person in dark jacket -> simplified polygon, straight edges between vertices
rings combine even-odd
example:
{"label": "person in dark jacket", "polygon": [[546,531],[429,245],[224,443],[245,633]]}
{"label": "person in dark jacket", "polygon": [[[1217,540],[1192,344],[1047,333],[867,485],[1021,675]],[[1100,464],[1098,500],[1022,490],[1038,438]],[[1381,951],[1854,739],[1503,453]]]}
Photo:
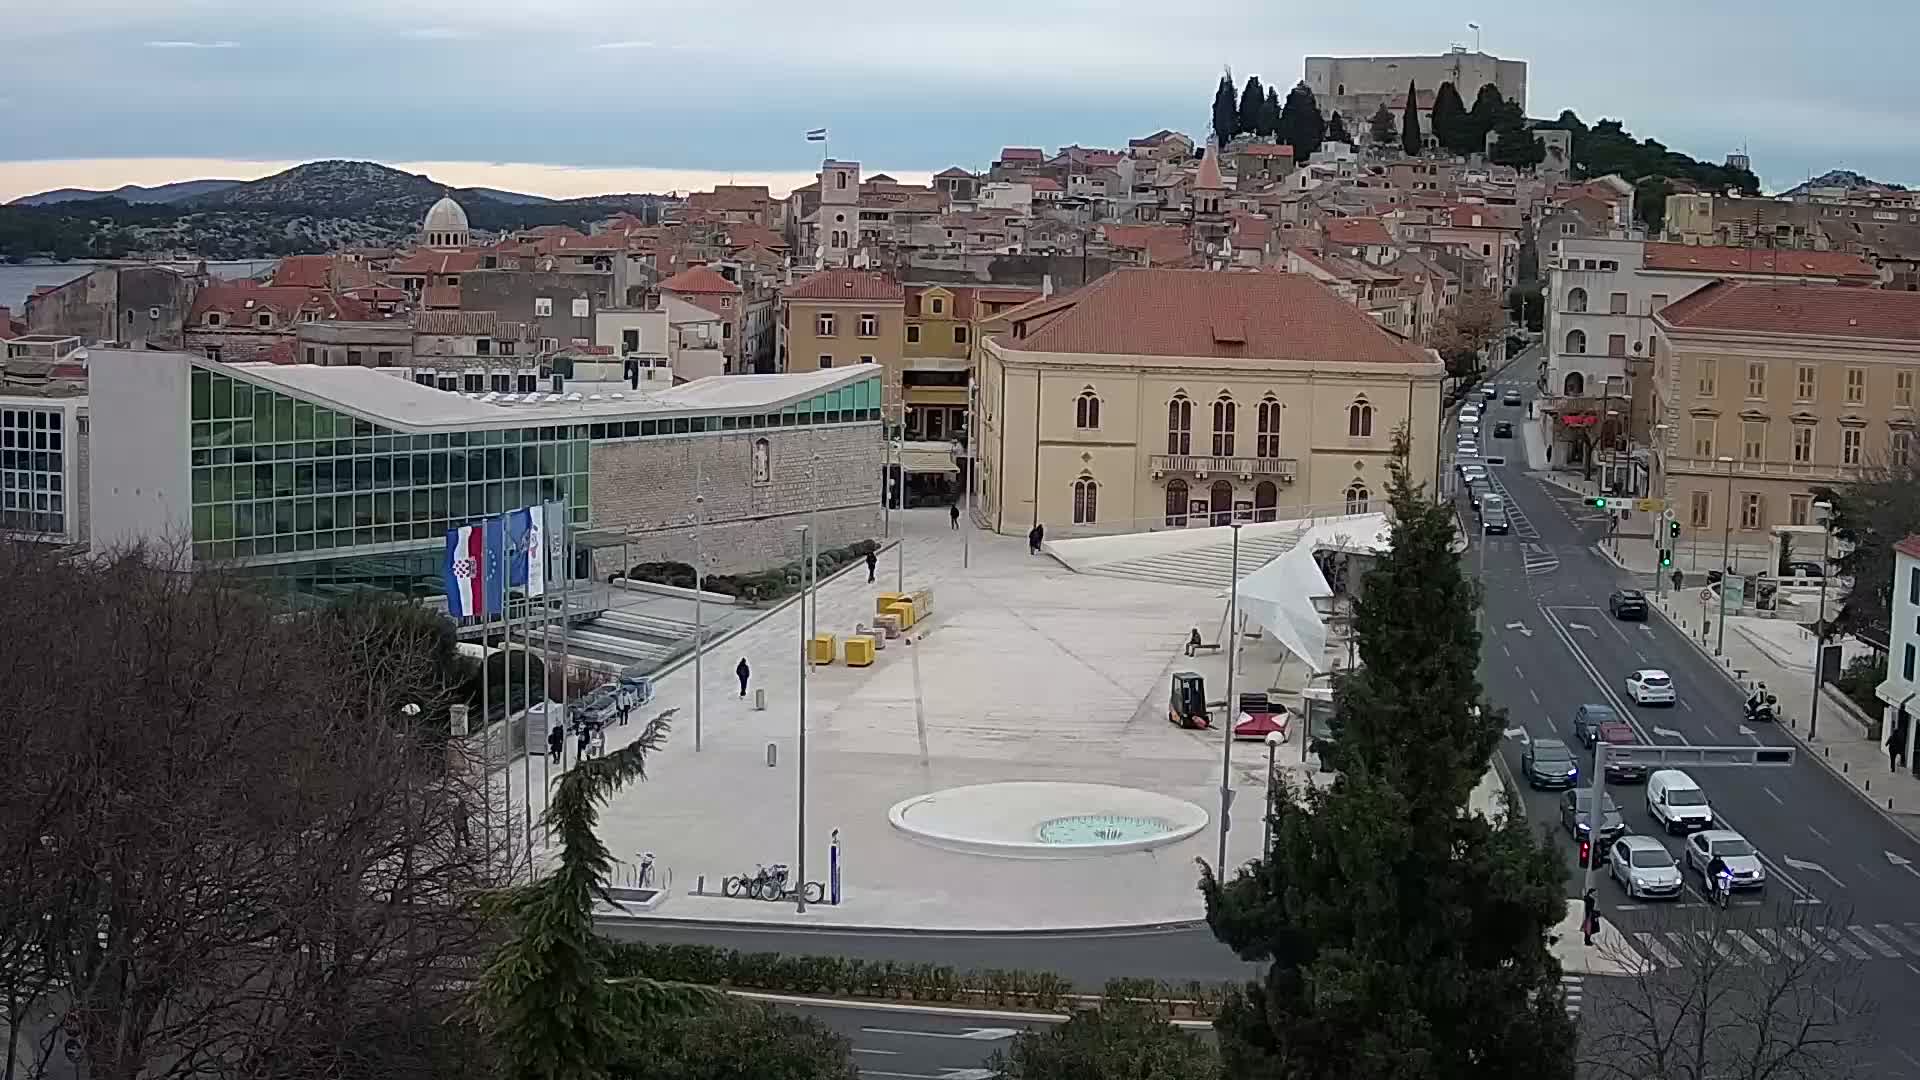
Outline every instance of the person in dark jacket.
{"label": "person in dark jacket", "polygon": [[1030,531],[1028,535],[1030,555],[1036,555],[1040,553],[1040,548],[1044,538],[1044,527],[1036,523]]}
{"label": "person in dark jacket", "polygon": [[961,513],[957,503],[950,505],[950,520],[951,528],[957,530],[959,527]]}
{"label": "person in dark jacket", "polygon": [[1599,918],[1597,910],[1597,899],[1596,890],[1588,889],[1582,898],[1583,908],[1582,930],[1585,945],[1593,946],[1593,935],[1599,930]]}
{"label": "person in dark jacket", "polygon": [[740,697],[744,699],[747,693],[751,671],[747,659],[743,657],[739,662],[735,670],[740,686]]}
{"label": "person in dark jacket", "polygon": [[548,740],[549,755],[554,761],[559,762],[563,760],[564,748],[564,729],[558,725],[549,727]]}
{"label": "person in dark jacket", "polygon": [[870,551],[866,555],[865,560],[869,575],[869,583],[874,583],[877,566],[877,553]]}

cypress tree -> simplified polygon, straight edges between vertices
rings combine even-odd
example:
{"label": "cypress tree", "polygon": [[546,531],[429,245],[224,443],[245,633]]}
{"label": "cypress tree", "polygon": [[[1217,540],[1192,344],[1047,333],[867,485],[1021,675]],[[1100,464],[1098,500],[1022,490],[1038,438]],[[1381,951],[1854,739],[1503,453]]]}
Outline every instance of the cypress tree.
{"label": "cypress tree", "polygon": [[1377,108],[1369,122],[1369,132],[1372,143],[1377,146],[1385,146],[1396,142],[1399,137],[1397,127],[1392,114],[1383,101]]}
{"label": "cypress tree", "polygon": [[1473,153],[1478,149],[1470,143],[1471,130],[1465,104],[1451,81],[1441,82],[1437,90],[1430,120],[1432,133],[1443,147],[1457,154]]}
{"label": "cypress tree", "polygon": [[1304,162],[1318,150],[1325,137],[1325,122],[1311,89],[1302,81],[1290,91],[1281,112],[1277,133],[1279,140],[1295,148],[1295,162]]}
{"label": "cypress tree", "polygon": [[1280,120],[1282,112],[1282,106],[1275,87],[1269,86],[1266,92],[1266,100],[1263,112],[1265,124],[1262,130],[1266,133],[1272,135],[1277,134],[1280,128]]}
{"label": "cypress tree", "polygon": [[1272,130],[1265,117],[1266,95],[1260,79],[1256,74],[1248,78],[1238,100],[1236,128],[1239,133],[1265,134]]}
{"label": "cypress tree", "polygon": [[1480,152],[1485,148],[1486,137],[1496,126],[1506,103],[1504,97],[1494,84],[1484,84],[1477,93],[1475,102],[1469,113],[1466,138],[1471,142],[1475,152]]}
{"label": "cypress tree", "polygon": [[1328,122],[1325,139],[1329,142],[1337,142],[1352,145],[1353,141],[1339,112],[1335,111],[1331,115]]}
{"label": "cypress tree", "polygon": [[1236,93],[1231,71],[1226,71],[1222,76],[1217,87],[1212,109],[1212,125],[1215,138],[1222,145],[1231,140],[1237,129]]}
{"label": "cypress tree", "polygon": [[1407,474],[1404,430],[1389,492],[1392,518],[1389,549],[1366,576],[1355,616],[1362,666],[1339,680],[1327,762],[1338,772],[1331,786],[1278,790],[1271,818],[1272,848],[1226,880],[1201,874],[1210,926],[1242,959],[1269,965],[1261,979],[1229,994],[1217,1025],[1224,1075],[1260,1079],[1405,1077],[1441,1080],[1571,1080],[1576,1039],[1547,937],[1567,909],[1563,862],[1512,804],[1499,824],[1464,807],[1501,739],[1505,716],[1483,701],[1476,673],[1480,639],[1473,622],[1480,591],[1461,571],[1451,506],[1426,500]]}
{"label": "cypress tree", "polygon": [[1417,89],[1414,83],[1410,80],[1401,122],[1401,140],[1403,152],[1411,156],[1417,156],[1421,153],[1423,141],[1417,102]]}

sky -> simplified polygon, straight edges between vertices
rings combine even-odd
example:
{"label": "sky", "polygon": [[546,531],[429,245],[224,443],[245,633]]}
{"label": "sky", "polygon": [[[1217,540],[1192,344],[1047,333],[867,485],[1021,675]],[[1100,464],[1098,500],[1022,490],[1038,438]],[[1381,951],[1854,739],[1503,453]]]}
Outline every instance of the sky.
{"label": "sky", "polygon": [[1785,0],[1626,0],[1579,6],[1484,0],[1457,7],[1416,0],[1301,6],[1261,0],[973,0],[961,5],[913,5],[872,0],[714,0],[666,5],[653,0],[431,0],[292,3],[287,0],[6,0],[0,108],[0,200],[61,185],[98,188],[210,176],[249,179],[303,160],[350,157],[403,165],[454,185],[479,184],[557,196],[766,182],[780,191],[808,177],[822,147],[802,140],[807,128],[829,127],[832,153],[907,181],[957,163],[981,169],[1003,145],[1115,145],[1165,126],[1204,135],[1213,87],[1223,67],[1285,87],[1300,79],[1303,56],[1432,53],[1476,43],[1495,55],[1529,61],[1529,114],[1619,118],[1636,134],[1715,162],[1744,145],[1769,191],[1837,166],[1920,185],[1920,140],[1908,138],[1920,77],[1907,52],[1920,31],[1920,4],[1873,4],[1872,28]]}

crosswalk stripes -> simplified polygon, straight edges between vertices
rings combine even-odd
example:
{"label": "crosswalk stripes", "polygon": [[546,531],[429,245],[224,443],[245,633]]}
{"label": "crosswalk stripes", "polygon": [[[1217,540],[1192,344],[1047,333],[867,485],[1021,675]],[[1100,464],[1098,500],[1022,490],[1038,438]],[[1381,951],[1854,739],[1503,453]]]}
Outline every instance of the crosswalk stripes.
{"label": "crosswalk stripes", "polygon": [[1577,1019],[1581,1010],[1583,994],[1583,976],[1576,974],[1562,974],[1561,979],[1566,1013],[1571,1018]]}
{"label": "crosswalk stripes", "polygon": [[1882,923],[1808,929],[1803,927],[1695,929],[1660,931],[1633,931],[1623,934],[1626,949],[1637,957],[1641,966],[1651,969],[1684,967],[1688,957],[1701,955],[1702,948],[1713,951],[1731,965],[1766,964],[1778,957],[1797,962],[1811,958],[1824,962],[1838,962],[1844,956],[1855,961],[1920,959],[1920,923],[1909,922],[1901,924]]}
{"label": "crosswalk stripes", "polygon": [[1559,568],[1560,561],[1557,555],[1545,545],[1529,542],[1522,544],[1522,548],[1525,573],[1530,576],[1551,573]]}

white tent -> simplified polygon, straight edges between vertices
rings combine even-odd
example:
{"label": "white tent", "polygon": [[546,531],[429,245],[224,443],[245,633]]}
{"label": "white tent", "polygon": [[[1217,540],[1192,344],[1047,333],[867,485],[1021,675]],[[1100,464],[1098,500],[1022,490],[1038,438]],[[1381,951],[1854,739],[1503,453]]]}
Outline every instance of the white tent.
{"label": "white tent", "polygon": [[1273,635],[1282,647],[1305,662],[1314,674],[1327,672],[1326,653],[1327,626],[1314,601],[1332,597],[1332,590],[1313,555],[1320,550],[1377,553],[1387,550],[1391,530],[1384,514],[1353,515],[1304,529],[1293,547],[1257,570],[1241,578],[1236,587],[1237,602],[1244,617]]}

